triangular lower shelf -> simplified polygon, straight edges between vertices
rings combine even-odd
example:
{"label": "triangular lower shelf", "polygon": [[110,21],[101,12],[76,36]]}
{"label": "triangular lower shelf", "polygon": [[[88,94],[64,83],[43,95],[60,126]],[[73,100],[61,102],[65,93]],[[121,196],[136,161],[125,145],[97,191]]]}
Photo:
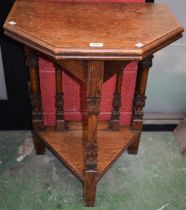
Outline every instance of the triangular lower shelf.
{"label": "triangular lower shelf", "polygon": [[[37,132],[36,135],[46,143],[49,148],[54,152],[59,159],[63,161],[66,166],[82,181],[84,181],[84,157],[82,137],[82,130],[67,130],[59,132],[53,131],[45,131]],[[133,140],[139,135],[139,131],[132,130],[130,127],[121,127],[119,131],[102,130],[98,130],[98,136],[97,140],[98,148],[98,167],[97,182],[107,170],[117,159]]]}

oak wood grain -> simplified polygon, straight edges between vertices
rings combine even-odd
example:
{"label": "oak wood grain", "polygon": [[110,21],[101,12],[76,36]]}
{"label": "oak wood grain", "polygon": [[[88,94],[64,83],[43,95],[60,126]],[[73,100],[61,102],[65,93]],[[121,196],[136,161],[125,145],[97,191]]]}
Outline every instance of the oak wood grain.
{"label": "oak wood grain", "polygon": [[80,80],[84,82],[87,82],[87,72],[88,62],[84,61],[76,60],[77,61],[71,60],[69,61],[65,60],[61,60],[63,61],[59,61],[59,62],[64,69],[71,74]]}
{"label": "oak wood grain", "polygon": [[[83,134],[82,130],[72,130],[68,131],[66,130],[62,132],[58,132],[50,130],[44,131],[37,131],[36,135],[45,142],[52,151],[57,155],[59,159],[63,161],[72,172],[84,183],[84,170],[85,166],[83,148],[84,147],[82,139],[84,134]],[[98,134],[97,142],[98,146],[97,175],[97,182],[104,174],[117,159],[120,155],[128,146],[132,141],[134,141],[139,132],[131,129],[132,128],[123,126],[117,132],[109,130],[98,130]]]}
{"label": "oak wood grain", "polygon": [[[17,1],[14,5],[4,25],[5,33],[9,36],[44,53],[59,59],[93,59],[97,58],[102,59],[141,60],[144,56],[148,56],[167,44],[172,42],[180,37],[183,31],[183,28],[172,14],[167,6],[163,4],[138,4],[116,3],[92,3],[88,3],[72,2],[42,1]],[[89,43],[103,43],[103,47],[90,47]],[[13,21],[17,24],[11,25],[9,21]],[[141,48],[135,45],[141,43]]]}
{"label": "oak wood grain", "polygon": [[98,116],[100,112],[100,106],[102,90],[103,79],[104,67],[104,61],[88,61],[87,78],[87,112],[88,116],[87,123],[87,133],[86,135],[86,130],[84,130],[84,143],[85,149],[84,147],[85,155],[85,166],[84,173],[85,171],[84,177],[85,175],[84,188],[84,202],[85,206],[95,206],[96,194],[96,190],[97,168],[97,155],[98,157],[97,150],[98,150],[97,139]]}
{"label": "oak wood grain", "polygon": [[131,63],[128,61],[105,61],[104,66],[104,82],[105,82],[109,79],[114,75],[117,73],[118,73],[124,70],[124,69],[128,63]]}
{"label": "oak wood grain", "polygon": [[[135,91],[135,93],[133,103],[133,108],[132,125],[133,129],[139,130],[140,131],[142,130],[143,122],[143,109],[145,105],[146,96],[145,95],[146,88],[147,84],[149,69],[151,69],[153,56],[150,56],[141,61],[138,63],[137,76]],[[137,138],[131,144],[128,149],[128,152],[131,154],[137,154],[139,146],[141,132],[140,132]]]}

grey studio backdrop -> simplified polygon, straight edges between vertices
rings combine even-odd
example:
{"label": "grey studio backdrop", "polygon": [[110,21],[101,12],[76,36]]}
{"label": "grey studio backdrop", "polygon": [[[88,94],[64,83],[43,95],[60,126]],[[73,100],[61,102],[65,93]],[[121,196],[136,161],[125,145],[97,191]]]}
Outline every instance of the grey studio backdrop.
{"label": "grey studio backdrop", "polygon": [[[186,110],[186,37],[184,32],[183,38],[156,53],[153,62],[153,66],[150,71],[147,89],[146,93],[147,97],[145,109],[144,124],[152,123],[154,124],[157,123],[167,124],[172,123],[179,123],[180,119],[184,117]],[[186,0],[157,0],[154,2],[160,3],[164,3],[168,4],[171,9],[186,30]]]}

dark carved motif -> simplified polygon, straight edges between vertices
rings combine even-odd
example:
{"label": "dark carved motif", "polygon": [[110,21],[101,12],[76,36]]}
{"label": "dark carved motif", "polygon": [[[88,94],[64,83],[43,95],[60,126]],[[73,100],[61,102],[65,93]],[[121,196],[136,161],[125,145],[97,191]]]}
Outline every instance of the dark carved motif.
{"label": "dark carved motif", "polygon": [[113,107],[111,119],[110,124],[110,128],[113,130],[118,130],[119,128],[119,124],[120,112],[119,110],[121,106],[121,95],[117,94],[114,94]]}
{"label": "dark carved motif", "polygon": [[120,113],[119,110],[121,106],[121,95],[118,94],[114,94],[113,106],[112,115],[111,121],[115,120],[119,120]]}
{"label": "dark carved motif", "polygon": [[41,96],[38,94],[31,94],[30,97],[32,109],[34,112],[41,112],[42,108],[41,103]]}
{"label": "dark carved motif", "polygon": [[121,106],[121,95],[117,94],[114,94],[113,106],[113,110],[118,112]]}
{"label": "dark carved motif", "polygon": [[139,120],[142,121],[143,119],[143,107],[145,106],[145,102],[146,96],[141,95],[137,93],[138,94],[135,94],[134,104],[133,113],[133,121]]}
{"label": "dark carved motif", "polygon": [[137,93],[138,94],[135,94],[134,106],[136,107],[140,107],[143,108],[145,106],[145,102],[146,96],[141,95]]}
{"label": "dark carved motif", "polygon": [[30,97],[31,104],[32,110],[32,114],[33,128],[36,130],[40,129],[44,129],[42,116],[42,110],[41,99],[40,95],[36,94],[31,94]]}
{"label": "dark carved motif", "polygon": [[101,97],[97,97],[93,96],[94,97],[87,97],[87,108],[88,114],[99,114],[100,110],[100,105],[99,107],[100,103]]}
{"label": "dark carved motif", "polygon": [[64,104],[63,93],[56,93],[56,105],[55,103],[56,107],[56,114],[57,120],[63,120],[64,118],[63,114],[64,110],[64,108],[63,110]]}
{"label": "dark carved motif", "polygon": [[56,93],[56,105],[57,111],[61,111],[59,112],[63,111],[63,106],[64,102],[63,97],[63,93]]}
{"label": "dark carved motif", "polygon": [[115,91],[113,95],[114,95],[114,96],[112,104],[113,105],[112,112],[111,120],[110,122],[110,126],[109,126],[111,130],[119,130],[119,123],[120,115],[121,99],[121,91],[122,87],[123,73],[123,68],[124,68],[123,66],[122,71],[118,72],[116,78]]}
{"label": "dark carved motif", "polygon": [[95,171],[96,173],[97,169],[97,144],[95,143],[86,143],[86,156],[85,171],[92,171],[90,172]]}

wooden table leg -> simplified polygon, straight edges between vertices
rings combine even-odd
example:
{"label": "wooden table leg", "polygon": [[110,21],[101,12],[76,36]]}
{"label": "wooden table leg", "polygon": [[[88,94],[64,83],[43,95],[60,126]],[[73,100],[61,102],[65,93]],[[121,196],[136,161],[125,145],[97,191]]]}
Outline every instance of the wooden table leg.
{"label": "wooden table leg", "polygon": [[113,103],[112,114],[110,124],[110,129],[115,130],[119,130],[119,121],[120,115],[121,99],[121,92],[122,86],[123,74],[123,70],[119,72],[118,72],[116,76],[116,80],[114,96]]}
{"label": "wooden table leg", "polygon": [[57,63],[54,63],[55,71],[56,87],[56,98],[55,96],[56,102],[55,101],[56,111],[56,130],[59,131],[64,130],[65,128],[64,111],[64,101],[63,97],[62,82],[62,70],[61,66]]}
{"label": "wooden table leg", "polygon": [[[133,110],[132,125],[133,129],[139,130],[141,131],[142,130],[143,122],[143,108],[145,105],[145,100],[146,98],[145,93],[147,82],[148,75],[149,69],[152,65],[152,60],[153,56],[150,56],[144,59],[145,60],[140,61],[138,65],[136,85],[135,93],[133,106]],[[139,146],[141,132],[136,139],[132,142],[128,148],[128,152],[131,154],[137,154]]]}
{"label": "wooden table leg", "polygon": [[87,101],[88,123],[88,129],[87,138],[85,144],[85,170],[84,191],[84,202],[85,206],[93,206],[95,205],[96,193],[96,188],[97,166],[97,127],[98,115],[100,111],[100,105],[102,88],[103,78],[104,62],[102,61],[89,61],[88,64],[88,70],[87,91]]}
{"label": "wooden table leg", "polygon": [[[32,112],[32,120],[33,130],[42,130],[44,129],[42,112],[41,93],[40,89],[39,70],[38,57],[36,52],[30,49],[26,48],[25,50],[27,66],[28,66],[29,72],[30,86],[29,84],[30,93],[30,97]],[[37,154],[43,154],[45,151],[45,144],[43,143],[34,135],[33,137],[34,139],[34,143],[35,149]]]}

